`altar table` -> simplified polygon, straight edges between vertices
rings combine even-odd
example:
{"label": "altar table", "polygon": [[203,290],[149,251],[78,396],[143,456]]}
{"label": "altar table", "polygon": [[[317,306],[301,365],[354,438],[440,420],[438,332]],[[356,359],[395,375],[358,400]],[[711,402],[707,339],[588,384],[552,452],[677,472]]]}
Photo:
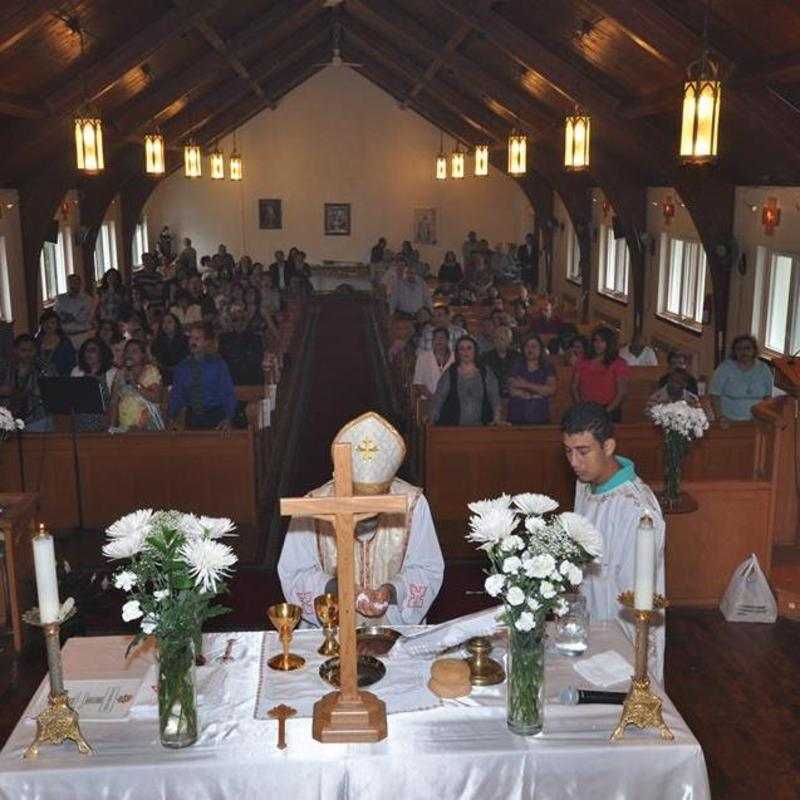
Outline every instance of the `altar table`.
{"label": "altar table", "polygon": [[[0,754],[0,797],[4,800],[61,800],[109,798],[116,800],[291,798],[363,798],[369,800],[389,796],[404,800],[490,799],[553,800],[557,798],[627,800],[707,800],[710,795],[703,750],[671,703],[665,698],[664,718],[676,736],[673,743],[631,728],[621,742],[610,743],[608,737],[618,718],[619,707],[548,705],[544,734],[527,739],[508,732],[505,721],[504,686],[483,688],[460,700],[448,700],[437,708],[388,716],[388,738],[376,744],[321,744],[312,739],[310,718],[287,720],[288,750],[276,750],[276,721],[253,719],[263,632],[243,632],[205,635],[204,650],[215,677],[214,699],[199,702],[200,739],[193,747],[178,751],[165,750],[158,742],[157,720],[132,713],[125,719],[82,723],[83,733],[96,752],[80,757],[73,745],[44,746],[37,759],[22,761],[22,753],[33,737],[32,701]],[[127,636],[70,639],[64,647],[65,680],[151,676],[152,650],[124,661]],[[573,669],[574,660],[548,653],[546,694],[553,698],[568,684],[591,689]],[[631,661],[630,647],[616,623],[593,624],[587,656],[613,648]],[[218,662],[229,638],[234,638],[233,662]],[[297,631],[295,635],[322,636],[318,631]]]}

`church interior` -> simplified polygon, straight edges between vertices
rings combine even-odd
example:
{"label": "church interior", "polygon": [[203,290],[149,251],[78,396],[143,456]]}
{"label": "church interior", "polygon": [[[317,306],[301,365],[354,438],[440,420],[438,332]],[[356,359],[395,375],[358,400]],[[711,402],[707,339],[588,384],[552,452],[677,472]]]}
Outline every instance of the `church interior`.
{"label": "church interior", "polygon": [[800,792],[800,4],[794,0],[26,0],[2,0],[0,9],[0,798],[257,797],[256,786],[292,797],[372,798],[389,789],[404,798],[797,798]]}

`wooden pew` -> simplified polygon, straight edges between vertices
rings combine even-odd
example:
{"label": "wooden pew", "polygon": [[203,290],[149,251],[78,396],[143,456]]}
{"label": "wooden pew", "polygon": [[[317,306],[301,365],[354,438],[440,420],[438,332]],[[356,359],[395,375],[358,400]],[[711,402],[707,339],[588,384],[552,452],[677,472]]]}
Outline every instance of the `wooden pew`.
{"label": "wooden pew", "polygon": [[[768,570],[770,559],[774,467],[771,461],[761,459],[757,425],[750,423],[739,423],[726,430],[715,428],[694,445],[684,462],[685,487],[700,501],[700,509],[693,514],[668,516],[669,596],[674,604],[712,604],[719,599],[734,566],[754,551]],[[557,499],[565,510],[573,507],[575,478],[564,456],[561,433],[556,426],[500,428],[426,428],[425,489],[446,559],[471,559],[481,557],[465,539],[468,502],[501,494],[531,491],[545,493]],[[651,424],[617,425],[617,452],[633,459],[640,477],[655,487],[663,478],[662,436]],[[699,541],[697,548],[692,546],[693,537]]]}

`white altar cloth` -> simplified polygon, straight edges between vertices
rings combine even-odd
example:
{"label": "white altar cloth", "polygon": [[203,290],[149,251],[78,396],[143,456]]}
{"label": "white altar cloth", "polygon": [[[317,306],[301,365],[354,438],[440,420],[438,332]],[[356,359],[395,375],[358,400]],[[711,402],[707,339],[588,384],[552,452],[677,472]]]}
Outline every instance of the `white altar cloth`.
{"label": "white altar cloth", "polygon": [[[388,739],[376,744],[324,745],[312,739],[310,719],[290,719],[287,723],[287,750],[275,749],[277,722],[253,719],[262,632],[206,635],[203,650],[218,673],[212,692],[199,702],[200,732],[198,743],[182,751],[169,751],[159,745],[156,720],[131,713],[124,721],[84,722],[82,730],[95,751],[92,756],[79,756],[73,745],[45,746],[36,760],[23,761],[21,755],[35,733],[28,708],[0,754],[0,799],[5,800],[157,800],[243,800],[265,797],[373,800],[387,794],[404,800],[499,799],[553,800],[557,798],[627,800],[707,800],[710,796],[702,749],[670,702],[665,699],[665,718],[676,737],[674,742],[663,741],[654,733],[630,729],[623,741],[611,744],[607,739],[618,718],[619,707],[548,705],[544,734],[532,738],[518,737],[506,730],[503,686],[482,688],[463,700],[447,701],[435,709],[391,715],[388,719]],[[127,636],[69,639],[63,651],[66,678],[130,678],[147,676],[153,653],[145,652],[126,663],[123,659]],[[630,646],[615,622],[592,625],[587,657],[613,648],[630,660]],[[547,661],[547,696],[554,697],[568,684],[590,689],[575,672],[572,659],[552,654]],[[227,638],[237,639],[232,651],[235,660],[223,665],[213,659],[224,652]]]}

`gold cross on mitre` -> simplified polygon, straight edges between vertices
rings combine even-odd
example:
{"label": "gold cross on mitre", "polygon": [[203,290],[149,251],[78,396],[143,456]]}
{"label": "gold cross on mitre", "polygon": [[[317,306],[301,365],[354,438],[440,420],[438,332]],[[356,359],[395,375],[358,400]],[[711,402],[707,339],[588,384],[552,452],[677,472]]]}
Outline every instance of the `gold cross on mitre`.
{"label": "gold cross on mitre", "polygon": [[334,467],[334,496],[323,497],[283,498],[280,502],[281,515],[313,517],[331,523],[336,531],[340,657],[340,690],[327,694],[314,705],[312,733],[317,741],[342,743],[379,741],[387,736],[385,704],[373,694],[358,689],[355,614],[355,568],[354,539],[356,522],[379,513],[406,513],[408,500],[406,496],[381,494],[361,496],[353,495],[352,444],[338,441],[332,446]]}
{"label": "gold cross on mitre", "polygon": [[359,444],[355,449],[364,460],[370,461],[374,459],[379,450],[378,446],[374,440],[367,436]]}

